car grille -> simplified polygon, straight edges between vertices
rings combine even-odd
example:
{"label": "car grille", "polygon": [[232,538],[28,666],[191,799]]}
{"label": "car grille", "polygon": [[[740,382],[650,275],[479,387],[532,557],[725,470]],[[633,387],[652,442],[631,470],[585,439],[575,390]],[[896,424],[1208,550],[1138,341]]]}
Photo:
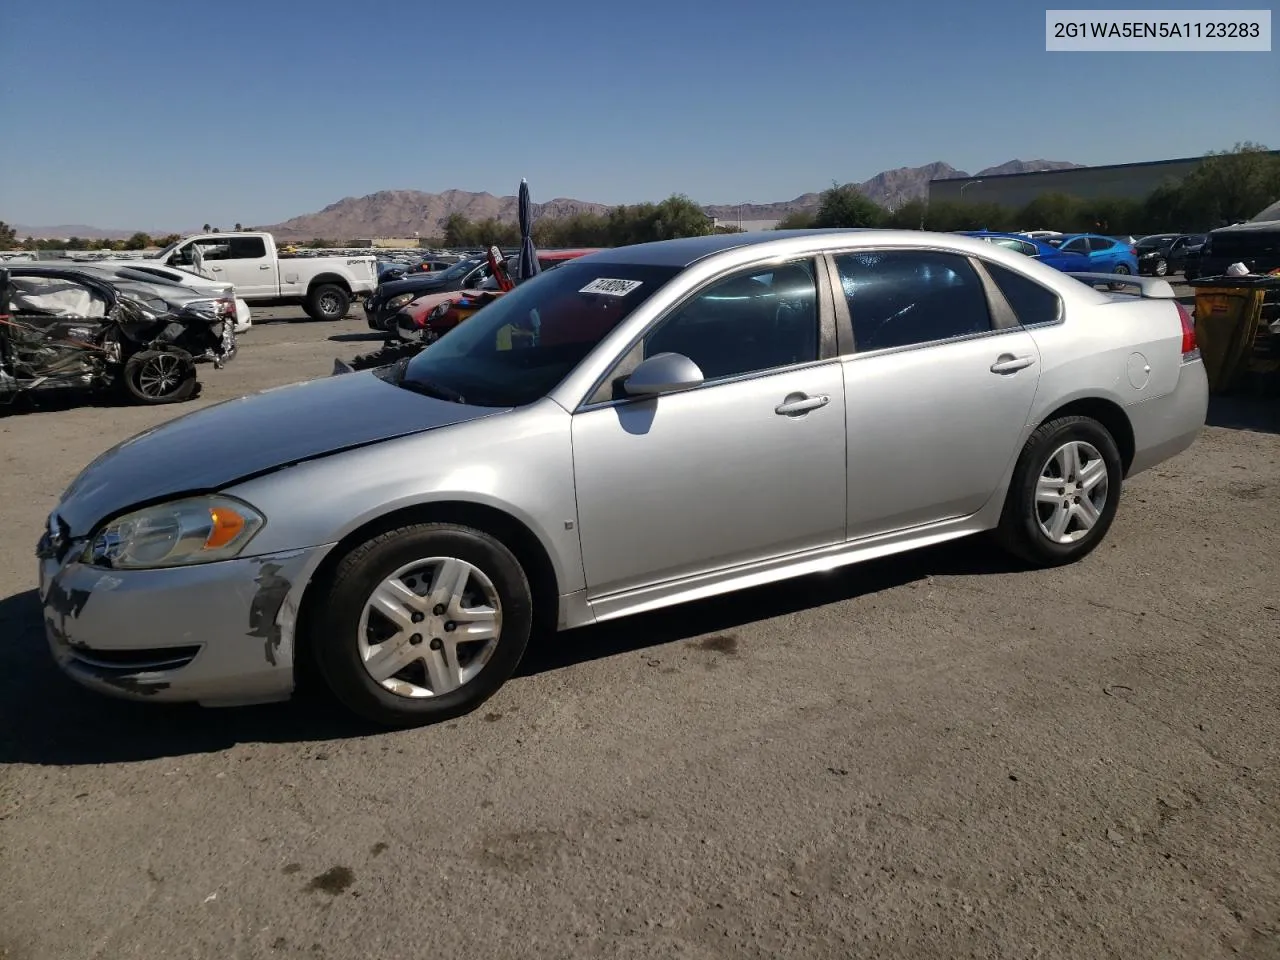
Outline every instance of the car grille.
{"label": "car grille", "polygon": [[160,648],[140,648],[125,650],[109,650],[76,646],[69,651],[70,657],[75,663],[101,673],[126,674],[144,671],[177,670],[189,665],[199,652],[201,648],[197,645]]}

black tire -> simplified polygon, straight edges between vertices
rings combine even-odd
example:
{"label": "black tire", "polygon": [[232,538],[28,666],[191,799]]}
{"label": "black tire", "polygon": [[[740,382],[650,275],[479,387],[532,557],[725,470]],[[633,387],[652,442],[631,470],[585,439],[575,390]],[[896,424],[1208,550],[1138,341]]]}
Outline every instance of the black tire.
{"label": "black tire", "polygon": [[[329,689],[346,708],[367,719],[388,727],[408,727],[434,723],[470,712],[494,694],[518,667],[528,643],[532,626],[532,596],[527,576],[514,555],[501,542],[483,531],[453,524],[429,523],[411,525],[381,533],[346,553],[317,595],[317,608],[310,612],[307,642],[319,672]],[[377,586],[407,564],[433,557],[457,558],[474,566],[492,583],[500,603],[501,625],[495,649],[477,675],[452,691],[438,695],[411,698],[390,691],[377,682],[364,667],[358,645],[360,624],[366,602]]]}
{"label": "black tire", "polygon": [[[1083,558],[1103,540],[1112,523],[1119,504],[1124,471],[1119,451],[1111,433],[1096,420],[1081,416],[1067,416],[1044,423],[1029,437],[1017,461],[996,535],[997,541],[1012,554],[1037,567],[1049,567],[1067,564]],[[1049,465],[1050,458],[1066,443],[1073,440],[1087,443],[1097,450],[1105,464],[1107,479],[1106,499],[1095,523],[1081,538],[1070,543],[1061,543],[1052,539],[1041,527],[1040,506],[1036,498],[1038,480]]]}
{"label": "black tire", "polygon": [[1168,262],[1163,259],[1157,261],[1153,269],[1153,275],[1159,277],[1163,277],[1167,275],[1169,271]]}
{"label": "black tire", "polygon": [[311,319],[319,321],[337,321],[345,317],[350,306],[350,295],[344,288],[335,284],[322,284],[313,288],[308,295],[305,310]]}
{"label": "black tire", "polygon": [[195,394],[197,386],[197,373],[190,355],[182,351],[154,350],[145,350],[137,352],[127,360],[124,367],[122,380],[127,396],[137,402],[149,405],[159,405],[186,401]]}

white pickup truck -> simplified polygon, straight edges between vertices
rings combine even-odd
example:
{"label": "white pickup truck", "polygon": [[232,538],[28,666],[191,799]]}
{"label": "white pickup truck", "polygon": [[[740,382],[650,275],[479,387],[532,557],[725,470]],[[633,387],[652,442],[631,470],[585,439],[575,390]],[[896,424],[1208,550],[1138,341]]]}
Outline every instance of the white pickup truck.
{"label": "white pickup truck", "polygon": [[153,256],[163,263],[235,285],[236,296],[253,305],[303,305],[308,315],[314,320],[336,320],[344,317],[353,298],[372,292],[377,287],[377,262],[374,256],[334,256],[316,257],[279,255],[273,236],[262,232],[231,232],[188,236],[172,244]]}

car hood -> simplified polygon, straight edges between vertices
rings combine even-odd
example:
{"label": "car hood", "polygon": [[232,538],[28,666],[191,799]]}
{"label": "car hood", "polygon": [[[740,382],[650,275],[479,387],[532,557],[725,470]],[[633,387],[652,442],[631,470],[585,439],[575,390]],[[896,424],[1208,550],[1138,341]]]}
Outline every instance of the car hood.
{"label": "car hood", "polygon": [[396,386],[367,371],[292,384],[215,405],[178,418],[140,434],[108,450],[85,468],[64,494],[56,510],[72,537],[86,536],[103,520],[133,506],[187,494],[218,490],[243,479],[295,463],[357,447],[501,413],[503,408],[471,406],[434,399]]}

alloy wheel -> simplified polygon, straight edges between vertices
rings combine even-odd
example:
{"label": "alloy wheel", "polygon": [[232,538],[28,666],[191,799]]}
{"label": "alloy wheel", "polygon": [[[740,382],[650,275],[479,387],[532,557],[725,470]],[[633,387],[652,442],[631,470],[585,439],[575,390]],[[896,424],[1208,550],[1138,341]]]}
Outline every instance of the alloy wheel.
{"label": "alloy wheel", "polygon": [[147,397],[158,399],[167,396],[180,386],[184,380],[181,360],[175,355],[164,353],[158,353],[147,360],[138,371],[137,382],[139,391]]}
{"label": "alloy wheel", "polygon": [[1040,472],[1036,488],[1036,504],[1037,520],[1042,533],[1056,544],[1070,544],[1085,538],[1098,522],[1106,506],[1109,489],[1109,477],[1106,463],[1098,449],[1088,442],[1073,440],[1062,445],[1047,459]]}
{"label": "alloy wheel", "polygon": [[372,679],[389,692],[409,698],[438,697],[464,686],[481,672],[497,648],[502,626],[501,602],[493,582],[478,567],[457,558],[435,557],[417,560],[398,569],[378,585],[367,600],[359,622],[357,643],[362,664]]}

